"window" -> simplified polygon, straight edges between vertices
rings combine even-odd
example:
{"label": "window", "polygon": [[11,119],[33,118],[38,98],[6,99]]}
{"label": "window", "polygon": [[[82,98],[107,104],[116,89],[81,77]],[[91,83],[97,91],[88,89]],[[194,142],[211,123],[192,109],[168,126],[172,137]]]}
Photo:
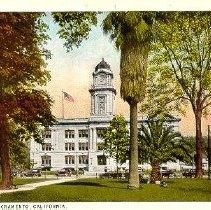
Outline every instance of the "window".
{"label": "window", "polygon": [[71,155],[67,155],[69,156],[65,156],[65,164],[75,164],[75,157]]}
{"label": "window", "polygon": [[105,143],[103,142],[98,142],[97,145],[97,151],[102,151],[104,149],[105,145]]}
{"label": "window", "polygon": [[97,137],[100,138],[104,138],[106,133],[106,130],[108,129],[104,128],[97,128]]}
{"label": "window", "polygon": [[51,138],[51,130],[45,130],[44,133],[44,138]]}
{"label": "window", "polygon": [[51,151],[52,150],[52,146],[51,143],[46,143],[42,145],[42,150],[45,151]]}
{"label": "window", "polygon": [[88,142],[86,143],[81,143],[80,141],[79,146],[79,150],[88,150]]}
{"label": "window", "polygon": [[106,165],[106,156],[104,155],[101,155],[97,156],[98,165]]}
{"label": "window", "polygon": [[79,132],[79,137],[82,138],[88,138],[88,130],[86,129],[81,130],[77,131]]}
{"label": "window", "polygon": [[105,96],[99,96],[98,99],[98,114],[105,114]]}
{"label": "window", "polygon": [[74,138],[75,136],[75,131],[73,130],[65,130],[65,138]]}
{"label": "window", "polygon": [[65,151],[71,151],[75,150],[75,144],[73,143],[65,143]]}
{"label": "window", "polygon": [[86,155],[80,155],[79,158],[79,164],[88,164],[88,156]]}
{"label": "window", "polygon": [[51,156],[43,156],[41,157],[42,161],[42,165],[45,166],[51,166]]}

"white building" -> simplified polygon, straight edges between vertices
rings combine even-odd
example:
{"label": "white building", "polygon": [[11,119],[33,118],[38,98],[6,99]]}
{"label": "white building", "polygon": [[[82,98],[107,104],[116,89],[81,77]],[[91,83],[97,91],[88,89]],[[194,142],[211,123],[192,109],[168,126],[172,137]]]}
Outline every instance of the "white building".
{"label": "white building", "polygon": [[[90,118],[61,119],[45,133],[44,145],[39,144],[32,140],[31,143],[30,158],[34,163],[34,167],[44,167],[49,166],[53,168],[50,170],[56,170],[61,168],[68,167],[76,169],[83,168],[90,172],[100,172],[104,171],[105,167],[110,168],[111,170],[116,168],[115,160],[105,155],[104,151],[101,150],[99,143],[103,143],[102,135],[102,131],[108,127],[114,115],[114,104],[116,91],[113,85],[113,74],[108,64],[103,59],[95,68],[93,75],[93,83],[89,91],[91,96],[91,111]],[[176,126],[178,126],[178,119],[176,119],[171,122]],[[139,118],[139,125],[141,121]]]}

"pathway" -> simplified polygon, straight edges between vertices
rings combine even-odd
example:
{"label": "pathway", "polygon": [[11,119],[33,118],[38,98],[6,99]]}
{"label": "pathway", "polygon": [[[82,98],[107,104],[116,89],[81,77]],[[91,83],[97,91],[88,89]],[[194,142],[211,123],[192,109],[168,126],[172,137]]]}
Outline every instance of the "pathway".
{"label": "pathway", "polygon": [[73,181],[78,179],[81,178],[91,178],[88,176],[82,176],[78,178],[74,177],[76,176],[73,176],[69,177],[60,177],[57,179],[45,181],[32,183],[27,184],[23,185],[19,185],[17,189],[1,190],[0,189],[0,194],[7,193],[22,191],[33,190],[38,187],[43,186],[51,185],[53,184],[57,184],[69,181]]}

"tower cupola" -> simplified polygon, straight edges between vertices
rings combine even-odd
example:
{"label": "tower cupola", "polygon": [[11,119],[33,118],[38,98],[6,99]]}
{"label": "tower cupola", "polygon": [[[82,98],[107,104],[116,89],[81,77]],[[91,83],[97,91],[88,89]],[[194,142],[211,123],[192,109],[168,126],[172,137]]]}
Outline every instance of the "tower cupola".
{"label": "tower cupola", "polygon": [[96,67],[93,73],[93,83],[89,91],[91,95],[91,117],[98,118],[108,118],[113,117],[114,106],[114,102],[116,93],[116,91],[113,86],[113,72],[112,72],[109,64],[103,59],[102,60]]}

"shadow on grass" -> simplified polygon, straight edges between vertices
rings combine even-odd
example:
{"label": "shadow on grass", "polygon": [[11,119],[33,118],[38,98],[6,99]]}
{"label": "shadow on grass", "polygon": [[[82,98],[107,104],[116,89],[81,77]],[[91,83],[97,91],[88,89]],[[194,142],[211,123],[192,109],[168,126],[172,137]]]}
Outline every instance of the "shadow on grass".
{"label": "shadow on grass", "polygon": [[105,185],[103,185],[99,183],[93,182],[62,182],[64,183],[60,183],[56,185],[64,185],[79,186],[87,186],[102,187],[108,187]]}
{"label": "shadow on grass", "polygon": [[125,184],[129,183],[128,182],[128,180],[120,180],[116,179],[115,181],[118,183]]}
{"label": "shadow on grass", "polygon": [[127,189],[127,187],[115,186],[107,185],[94,182],[62,182],[64,183],[55,184],[58,185],[64,185],[68,186],[66,185],[73,186],[83,186],[98,187],[110,188],[123,189]]}

